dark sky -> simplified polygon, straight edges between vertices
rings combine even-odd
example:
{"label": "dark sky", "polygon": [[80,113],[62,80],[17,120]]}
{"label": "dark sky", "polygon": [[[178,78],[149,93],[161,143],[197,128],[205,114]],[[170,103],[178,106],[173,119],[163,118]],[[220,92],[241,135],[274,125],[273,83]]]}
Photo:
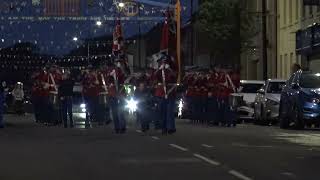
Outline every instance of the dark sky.
{"label": "dark sky", "polygon": [[[104,21],[102,27],[97,27],[94,20],[76,21],[71,20],[58,21],[54,20],[44,21],[34,20],[36,21],[23,20],[24,17],[40,17],[44,16],[45,7],[44,6],[44,0],[42,0],[40,5],[35,5],[31,3],[37,0],[1,0],[0,7],[0,43],[2,48],[7,47],[20,42],[31,42],[38,45],[42,54],[49,54],[58,55],[67,54],[72,49],[81,44],[81,41],[77,42],[72,41],[73,37],[77,36],[79,39],[83,39],[108,35],[112,33],[114,25],[114,20]],[[116,8],[113,4],[113,0],[93,0],[93,6],[88,6],[87,0],[81,0],[81,16],[86,17],[113,17],[117,16]],[[154,6],[144,4],[143,9],[140,14],[141,17],[160,17],[165,8]],[[134,20],[123,21],[123,26],[126,38],[132,36],[138,33],[138,21]],[[182,14],[184,22],[190,18],[190,4],[191,0],[181,0],[183,8]],[[142,33],[144,33],[151,29],[151,28],[162,20],[154,20],[152,21],[140,21]],[[165,2],[167,3],[171,0],[152,0],[156,2]],[[18,18],[13,20],[12,18]]]}

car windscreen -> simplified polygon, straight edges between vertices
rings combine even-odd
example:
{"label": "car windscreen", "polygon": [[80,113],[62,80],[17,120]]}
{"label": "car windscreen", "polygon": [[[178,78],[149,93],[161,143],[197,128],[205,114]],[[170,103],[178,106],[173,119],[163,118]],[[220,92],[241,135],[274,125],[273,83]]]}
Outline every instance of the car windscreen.
{"label": "car windscreen", "polygon": [[264,85],[262,84],[245,83],[241,83],[240,88],[240,92],[243,93],[257,93],[257,91]]}
{"label": "car windscreen", "polygon": [[320,88],[320,76],[319,76],[315,74],[302,74],[301,77],[300,82],[300,86],[303,88]]}
{"label": "car windscreen", "polygon": [[280,94],[285,84],[285,82],[270,82],[267,90],[267,93],[278,94]]}

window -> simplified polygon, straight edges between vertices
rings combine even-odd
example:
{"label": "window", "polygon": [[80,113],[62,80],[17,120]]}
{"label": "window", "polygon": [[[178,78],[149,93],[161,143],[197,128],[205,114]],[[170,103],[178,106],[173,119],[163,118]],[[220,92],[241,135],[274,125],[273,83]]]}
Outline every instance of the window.
{"label": "window", "polygon": [[283,67],[283,63],[282,65],[283,61],[283,55],[280,55],[279,69],[278,75],[281,77],[282,77]]}
{"label": "window", "polygon": [[[306,8],[303,4],[299,4],[301,5],[302,13],[302,17],[305,18],[306,16],[306,9],[304,8]],[[302,1],[299,2],[302,3]]]}
{"label": "window", "polygon": [[295,15],[296,21],[298,21],[299,15],[299,7],[300,3],[299,5],[300,1],[301,0],[296,0],[295,7],[295,12],[296,10]]}
{"label": "window", "polygon": [[288,70],[287,72],[288,66],[287,68],[288,62],[288,56],[286,53],[284,59],[284,64],[283,69],[284,67],[284,72],[283,77],[286,77],[288,73],[287,74]]}
{"label": "window", "polygon": [[313,6],[308,6],[309,8],[309,16],[312,17],[313,15]]}
{"label": "window", "polygon": [[292,13],[293,5],[292,0],[289,0],[289,24],[292,24],[292,18],[293,14]]}
{"label": "window", "polygon": [[283,18],[284,22],[283,20],[285,26],[287,22],[287,16],[286,18],[287,12],[287,2],[286,4],[287,0],[283,0],[284,4]]}

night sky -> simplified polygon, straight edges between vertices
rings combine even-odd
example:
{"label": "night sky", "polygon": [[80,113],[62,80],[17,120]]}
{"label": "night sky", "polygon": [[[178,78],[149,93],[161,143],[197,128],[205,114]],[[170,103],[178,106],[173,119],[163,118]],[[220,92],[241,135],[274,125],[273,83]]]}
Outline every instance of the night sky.
{"label": "night sky", "polygon": [[[51,20],[47,21],[41,21],[37,20],[33,21],[25,20],[20,19],[24,17],[33,17],[44,16],[45,8],[42,0],[40,5],[32,4],[32,2],[37,0],[1,0],[0,9],[0,16],[1,20],[0,27],[0,40],[1,48],[11,46],[14,44],[26,42],[31,42],[37,45],[40,49],[41,54],[61,55],[66,54],[71,50],[82,44],[81,41],[77,42],[72,41],[73,37],[78,37],[79,39],[83,39],[109,35],[111,36],[115,22],[113,21],[103,21],[103,25],[99,27],[95,25],[95,21],[85,20],[87,21],[72,21],[68,20],[62,21]],[[113,4],[113,0],[92,0],[94,5],[88,6],[87,0],[81,0],[81,16],[86,17],[100,17],[104,16],[109,17],[113,17],[118,16],[118,12]],[[165,8],[161,7],[152,6],[144,4],[143,8],[140,12],[140,17],[160,17]],[[138,34],[138,21],[132,20],[122,22],[126,38]],[[190,17],[190,0],[181,0],[183,9],[182,13],[183,21],[186,22]],[[142,33],[148,32],[151,28],[162,20],[156,20],[152,21],[140,21]],[[171,0],[152,0],[158,2],[168,2]],[[19,18],[16,20],[12,20],[9,18]]]}

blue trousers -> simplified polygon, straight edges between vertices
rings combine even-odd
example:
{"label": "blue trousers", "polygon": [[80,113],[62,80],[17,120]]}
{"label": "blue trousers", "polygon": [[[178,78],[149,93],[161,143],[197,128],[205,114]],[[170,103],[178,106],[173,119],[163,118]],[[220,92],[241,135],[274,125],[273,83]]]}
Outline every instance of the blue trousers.
{"label": "blue trousers", "polygon": [[147,115],[148,115],[148,112],[147,107],[143,106],[139,106],[138,104],[137,117],[137,119],[140,124],[141,124],[141,129],[142,131],[146,131],[150,129],[150,122]]}
{"label": "blue trousers", "polygon": [[118,100],[118,98],[112,97],[109,98],[109,103],[111,111],[112,118],[114,123],[114,128],[116,132],[121,130],[125,130],[126,128],[126,123],[124,118],[124,114],[123,110],[120,109],[123,108],[124,103],[123,100]]}
{"label": "blue trousers", "polygon": [[232,113],[230,106],[228,97],[220,100],[220,112],[222,116],[221,119],[223,124],[231,125],[235,123],[234,121],[234,117],[232,115],[233,111]]}
{"label": "blue trousers", "polygon": [[69,115],[70,127],[73,127],[74,123],[73,122],[72,103],[72,97],[65,97],[65,99],[61,101],[61,112],[63,120],[64,126],[64,127],[68,127],[68,117]]}
{"label": "blue trousers", "polygon": [[218,114],[219,106],[218,101],[216,97],[210,97],[212,98],[208,98],[206,103],[206,107],[205,114],[207,122],[211,124],[217,124],[219,121],[219,112]]}
{"label": "blue trousers", "polygon": [[4,126],[3,118],[4,108],[4,102],[5,100],[4,93],[0,93],[0,128],[3,128]]}
{"label": "blue trousers", "polygon": [[86,120],[85,125],[87,128],[90,124],[90,121],[96,121],[97,119],[97,109],[98,101],[98,97],[92,97],[87,96],[86,98],[85,96],[85,100],[87,107]]}
{"label": "blue trousers", "polygon": [[161,122],[162,130],[165,131],[176,131],[175,120],[175,100],[174,98],[170,98],[166,99],[165,98],[161,98],[160,103],[160,111],[162,115],[161,116],[162,120]]}

